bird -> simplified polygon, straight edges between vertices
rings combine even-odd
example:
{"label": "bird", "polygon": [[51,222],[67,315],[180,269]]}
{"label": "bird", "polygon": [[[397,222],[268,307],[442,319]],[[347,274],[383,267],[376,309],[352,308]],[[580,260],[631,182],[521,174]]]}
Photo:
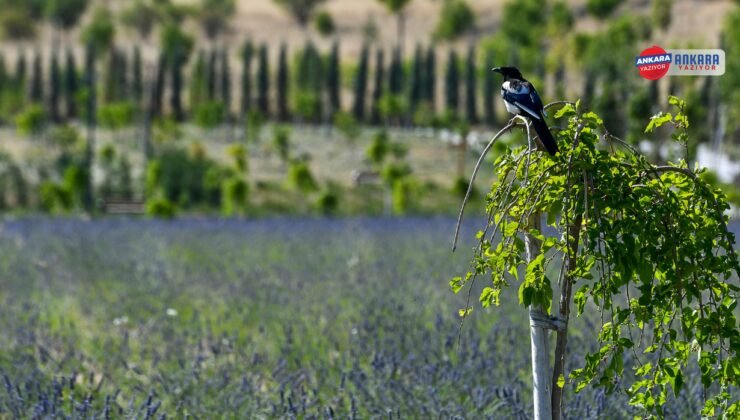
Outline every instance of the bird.
{"label": "bird", "polygon": [[510,66],[492,68],[493,71],[502,74],[504,81],[501,88],[501,95],[504,100],[507,111],[513,114],[524,116],[530,120],[542,144],[550,155],[555,155],[559,150],[557,144],[550,131],[545,121],[546,113],[541,100],[534,86],[524,78],[518,68]]}

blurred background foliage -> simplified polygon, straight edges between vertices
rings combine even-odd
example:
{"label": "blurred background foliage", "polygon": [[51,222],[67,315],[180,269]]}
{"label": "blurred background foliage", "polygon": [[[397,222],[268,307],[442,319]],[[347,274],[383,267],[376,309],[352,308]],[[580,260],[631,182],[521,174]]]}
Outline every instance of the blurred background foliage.
{"label": "blurred background foliage", "polygon": [[[604,118],[606,129],[640,148],[656,162],[684,157],[667,140],[671,134],[663,130],[647,135],[642,131],[649,118],[663,108],[668,93],[686,98],[692,127],[687,159],[714,166],[717,182],[736,200],[740,169],[740,53],[740,8],[733,1],[653,0],[532,0],[483,2],[478,0],[366,0],[350,3],[345,0],[190,0],[0,0],[0,129],[2,146],[28,188],[26,207],[5,206],[16,211],[75,209],[71,199],[50,206],[51,185],[63,186],[67,168],[46,168],[47,161],[65,153],[60,127],[81,140],[82,159],[74,164],[81,171],[82,211],[104,211],[108,202],[164,200],[183,211],[255,214],[290,211],[323,213],[318,202],[331,203],[332,214],[391,212],[395,208],[418,212],[449,212],[480,143],[507,119],[498,94],[500,80],[489,69],[502,64],[517,65],[547,101],[579,99]],[[675,77],[653,82],[641,79],[633,67],[634,56],[653,43],[668,47],[725,48],[728,68],[723,77]],[[385,162],[377,154],[385,147],[378,142],[382,136],[409,149],[404,180],[384,185]],[[236,178],[224,144],[240,144],[253,171],[239,170]],[[694,28],[692,14],[708,19],[705,32]],[[9,187],[0,193],[6,203],[18,203]],[[414,195],[416,206],[395,205]],[[102,158],[104,151],[115,157],[114,164]],[[246,203],[235,211],[233,197]],[[434,161],[445,160],[435,172],[431,167]],[[340,161],[343,170],[327,169]],[[109,185],[115,180],[128,183],[124,186]]]}

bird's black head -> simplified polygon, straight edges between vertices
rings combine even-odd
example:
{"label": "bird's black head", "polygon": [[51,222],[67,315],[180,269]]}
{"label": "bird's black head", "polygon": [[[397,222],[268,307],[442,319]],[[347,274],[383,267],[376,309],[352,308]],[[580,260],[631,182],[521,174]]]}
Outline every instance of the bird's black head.
{"label": "bird's black head", "polygon": [[498,67],[491,69],[495,72],[501,73],[505,80],[512,79],[523,79],[522,75],[518,68],[511,66],[504,66],[502,67]]}

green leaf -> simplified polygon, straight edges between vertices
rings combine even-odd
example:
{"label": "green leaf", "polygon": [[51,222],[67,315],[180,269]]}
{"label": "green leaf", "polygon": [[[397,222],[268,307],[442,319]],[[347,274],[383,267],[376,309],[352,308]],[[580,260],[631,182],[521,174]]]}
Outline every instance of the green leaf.
{"label": "green leaf", "polygon": [[463,286],[464,284],[462,277],[458,276],[450,280],[449,284],[452,290],[455,294],[457,294]]}
{"label": "green leaf", "polygon": [[562,389],[564,387],[565,383],[565,379],[563,374],[560,374],[557,381],[557,386]]}
{"label": "green leaf", "polygon": [[672,121],[672,114],[660,112],[652,117],[651,118],[649,123],[644,132],[647,133],[652,132],[655,128],[659,128],[667,122]]}
{"label": "green leaf", "polygon": [[582,115],[583,119],[596,125],[599,126],[603,123],[602,119],[596,114],[593,112],[588,112]]}
{"label": "green leaf", "polygon": [[484,308],[489,307],[493,302],[494,304],[495,296],[496,294],[494,289],[490,287],[485,287],[482,291],[479,299],[481,303]]}
{"label": "green leaf", "polygon": [[674,397],[678,397],[681,389],[683,385],[683,378],[681,370],[678,370],[672,380],[672,386],[674,393]]}
{"label": "green leaf", "polygon": [[459,316],[461,317],[465,317],[472,313],[473,309],[472,307],[466,307],[468,308],[459,309],[458,312]]}
{"label": "green leaf", "polygon": [[562,202],[558,200],[552,203],[548,211],[547,216],[547,224],[551,226],[556,226],[557,216],[562,212]]}
{"label": "green leaf", "polygon": [[576,115],[576,111],[572,105],[571,104],[567,104],[561,108],[554,116],[555,120],[563,117],[568,116]]}

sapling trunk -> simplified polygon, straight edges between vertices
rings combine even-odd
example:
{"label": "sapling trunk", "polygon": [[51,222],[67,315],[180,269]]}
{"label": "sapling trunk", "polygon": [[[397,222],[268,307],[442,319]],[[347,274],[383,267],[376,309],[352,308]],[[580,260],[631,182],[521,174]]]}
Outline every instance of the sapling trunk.
{"label": "sapling trunk", "polygon": [[[535,319],[542,319],[547,317],[547,313],[542,306],[533,304],[529,306],[532,363],[533,383],[534,420],[548,420],[552,419],[551,398],[551,382],[548,337],[548,330],[541,324],[531,321]],[[526,259],[528,263],[532,261],[539,255],[541,247],[540,240],[529,234],[525,234]],[[531,229],[541,230],[541,215],[537,213],[531,216],[529,223]]]}
{"label": "sapling trunk", "polygon": [[561,289],[559,308],[559,317],[564,323],[564,328],[557,331],[554,366],[552,378],[552,420],[559,420],[561,417],[563,393],[563,388],[558,383],[561,375],[564,375],[567,346],[568,322],[570,311],[570,304],[572,296],[572,287],[575,280],[573,274],[576,268],[576,260],[582,222],[582,215],[579,214],[573,224],[568,227],[568,250],[566,255],[564,280]]}

